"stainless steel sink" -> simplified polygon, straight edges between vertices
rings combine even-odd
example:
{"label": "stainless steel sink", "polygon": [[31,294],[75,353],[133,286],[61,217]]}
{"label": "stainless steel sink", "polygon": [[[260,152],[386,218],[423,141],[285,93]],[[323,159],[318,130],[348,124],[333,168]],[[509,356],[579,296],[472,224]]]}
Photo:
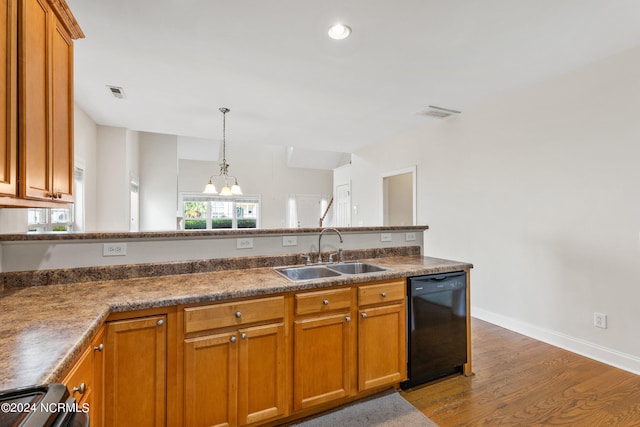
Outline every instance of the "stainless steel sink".
{"label": "stainless steel sink", "polygon": [[375,265],[366,263],[356,262],[350,262],[348,263],[344,263],[328,265],[327,268],[344,274],[357,274],[377,272],[384,271],[388,269]]}
{"label": "stainless steel sink", "polygon": [[276,268],[275,271],[292,280],[298,281],[340,276],[340,273],[336,271],[330,270],[324,266],[302,266],[300,267],[294,267]]}

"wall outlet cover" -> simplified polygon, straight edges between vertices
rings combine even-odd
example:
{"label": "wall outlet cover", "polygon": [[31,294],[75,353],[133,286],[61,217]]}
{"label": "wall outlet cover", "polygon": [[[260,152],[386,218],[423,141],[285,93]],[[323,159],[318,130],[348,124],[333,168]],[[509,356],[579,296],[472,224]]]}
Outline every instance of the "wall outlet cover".
{"label": "wall outlet cover", "polygon": [[416,239],[416,233],[412,232],[409,232],[405,234],[405,241],[409,242],[410,241],[415,241]]}
{"label": "wall outlet cover", "polygon": [[392,241],[392,237],[391,233],[381,233],[380,237],[380,241],[383,242],[390,242]]}
{"label": "wall outlet cover", "polygon": [[253,238],[238,238],[237,241],[237,249],[249,249],[253,248]]}
{"label": "wall outlet cover", "polygon": [[118,256],[127,256],[127,243],[103,243],[103,257]]}
{"label": "wall outlet cover", "polygon": [[595,326],[599,328],[607,329],[607,315],[602,313],[594,312],[594,326]]}
{"label": "wall outlet cover", "polygon": [[283,236],[282,241],[282,245],[283,247],[292,246],[297,246],[297,236]]}

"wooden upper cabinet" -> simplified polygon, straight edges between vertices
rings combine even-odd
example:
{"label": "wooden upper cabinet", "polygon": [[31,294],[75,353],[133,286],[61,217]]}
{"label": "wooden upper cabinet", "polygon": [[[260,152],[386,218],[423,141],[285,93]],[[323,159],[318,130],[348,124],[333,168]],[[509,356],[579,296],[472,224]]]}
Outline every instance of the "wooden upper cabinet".
{"label": "wooden upper cabinet", "polygon": [[0,206],[51,206],[57,203],[73,203],[73,39],[84,36],[64,0],[1,0],[1,18],[6,24],[0,39],[3,47],[0,53],[3,63],[1,78],[6,82],[6,91],[0,92],[3,105],[0,110],[0,130],[4,136],[0,148]]}
{"label": "wooden upper cabinet", "polygon": [[17,77],[17,0],[0,0],[0,126],[0,194],[15,197],[17,192]]}
{"label": "wooden upper cabinet", "polygon": [[73,164],[73,111],[73,88],[72,79],[73,43],[70,35],[65,29],[49,4],[43,0],[22,0],[22,7],[20,17],[19,61],[20,103],[19,132],[21,160],[20,164],[21,186],[22,195],[26,198],[72,202]]}

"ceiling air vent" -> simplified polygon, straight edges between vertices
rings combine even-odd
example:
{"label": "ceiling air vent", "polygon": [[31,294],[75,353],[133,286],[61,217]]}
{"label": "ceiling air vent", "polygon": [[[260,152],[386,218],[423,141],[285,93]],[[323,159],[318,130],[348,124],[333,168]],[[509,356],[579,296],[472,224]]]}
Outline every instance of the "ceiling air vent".
{"label": "ceiling air vent", "polygon": [[444,118],[459,114],[462,112],[456,110],[435,106],[430,106],[426,109],[417,113],[421,115],[437,118]]}
{"label": "ceiling air vent", "polygon": [[116,98],[119,99],[126,99],[126,96],[122,87],[112,86],[107,85],[107,87],[112,95]]}

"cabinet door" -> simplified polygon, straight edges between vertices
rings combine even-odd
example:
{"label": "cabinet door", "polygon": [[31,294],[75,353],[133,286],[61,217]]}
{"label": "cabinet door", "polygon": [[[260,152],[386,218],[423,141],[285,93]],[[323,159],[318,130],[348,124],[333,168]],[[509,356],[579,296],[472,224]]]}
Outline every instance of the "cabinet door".
{"label": "cabinet door", "polygon": [[249,424],[287,415],[286,398],[287,394],[286,379],[286,362],[285,329],[283,323],[274,324],[247,328],[239,330],[240,343],[239,347],[238,400],[238,417],[239,425]]}
{"label": "cabinet door", "polygon": [[72,194],[73,176],[73,44],[71,38],[45,0],[20,0],[19,69],[19,97],[20,101],[19,122],[20,176],[21,196],[32,199],[51,200],[73,202]]}
{"label": "cabinet door", "polygon": [[353,338],[353,325],[348,312],[345,313],[294,321],[294,410],[299,410],[347,396],[352,393],[352,387],[354,351]]}
{"label": "cabinet door", "polygon": [[93,391],[89,414],[91,427],[103,427],[104,389],[104,373],[105,369],[104,358],[105,330],[103,326],[95,336],[90,345],[93,353]]}
{"label": "cabinet door", "polygon": [[17,195],[16,173],[17,169],[16,159],[17,147],[17,37],[17,0],[0,0],[0,195],[13,196]]}
{"label": "cabinet door", "polygon": [[72,192],[74,179],[73,148],[73,41],[58,19],[54,15],[51,37],[52,54],[51,77],[52,98],[51,111],[51,187],[56,196],[56,200],[66,202],[73,202]]}
{"label": "cabinet door", "polygon": [[20,12],[19,57],[20,64],[19,85],[20,110],[19,117],[21,188],[21,195],[28,198],[47,199],[52,192],[50,178],[50,108],[51,95],[50,62],[50,50],[49,46],[53,12],[44,0],[20,0],[21,8]]}
{"label": "cabinet door", "polygon": [[404,304],[398,304],[359,310],[358,325],[358,385],[359,391],[396,383],[406,378],[406,317]]}
{"label": "cabinet door", "polygon": [[233,332],[188,339],[184,339],[184,425],[192,427],[205,426],[231,426],[236,425],[237,402],[237,334]]}
{"label": "cabinet door", "polygon": [[62,383],[66,386],[70,396],[71,397],[75,398],[79,405],[82,405],[88,402],[90,411],[93,403],[93,390],[92,349],[87,347],[84,350],[72,368],[62,381]]}
{"label": "cabinet door", "polygon": [[111,322],[107,322],[105,352],[105,387],[104,424],[108,426],[164,426],[166,417],[166,380],[167,338],[166,315]]}

